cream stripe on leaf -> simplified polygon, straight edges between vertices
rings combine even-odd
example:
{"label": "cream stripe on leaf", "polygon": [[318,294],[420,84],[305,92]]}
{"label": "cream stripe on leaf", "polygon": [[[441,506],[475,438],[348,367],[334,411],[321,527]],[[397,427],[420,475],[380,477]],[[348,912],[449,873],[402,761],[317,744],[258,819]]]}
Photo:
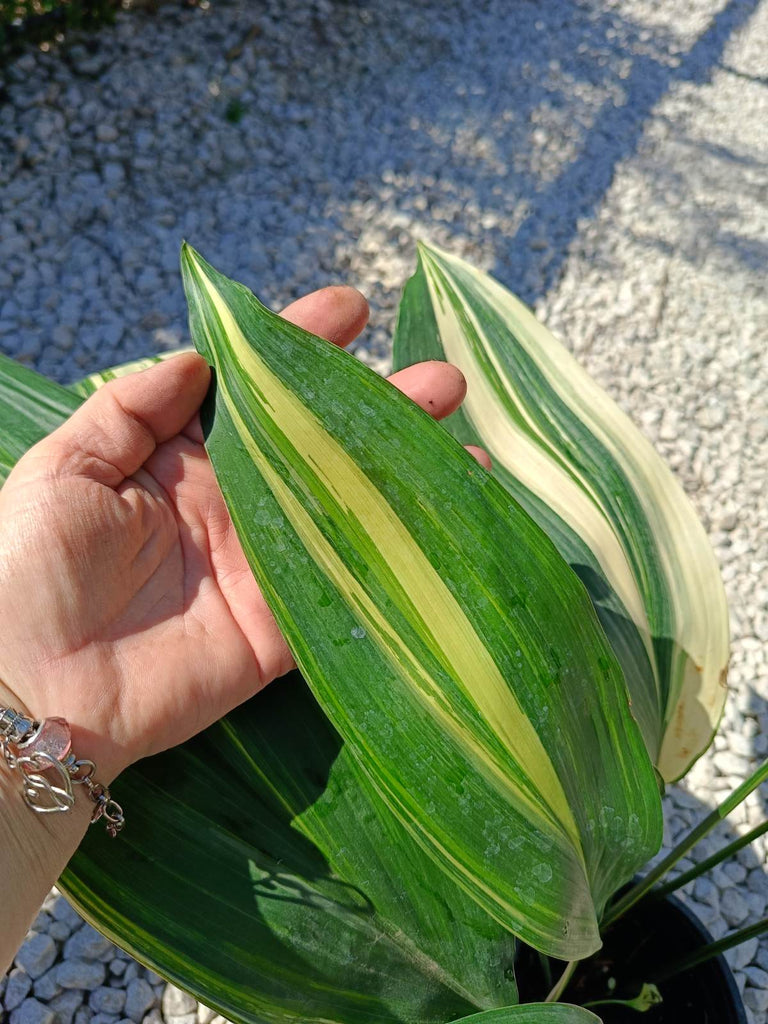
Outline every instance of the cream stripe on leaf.
{"label": "cream stripe on leaf", "polygon": [[678,483],[638,430],[523,304],[490,277],[436,249],[421,246],[418,271],[403,293],[395,345],[397,367],[422,358],[447,358],[459,365],[469,380],[469,393],[463,409],[446,424],[461,441],[483,444],[492,452],[497,477],[547,532],[583,580],[625,674],[635,713],[652,758],[667,781],[679,777],[708,745],[723,708],[728,650],[727,610],[718,568],[703,530]]}
{"label": "cream stripe on leaf", "polygon": [[193,351],[190,347],[181,347],[175,350],[162,352],[156,355],[134,360],[100,371],[93,373],[68,386],[70,390],[84,398],[95,392],[99,388],[111,380],[146,369],[155,364],[174,357],[184,352]]}
{"label": "cream stripe on leaf", "polygon": [[247,557],[306,678],[326,713],[398,819],[432,859],[494,917],[537,947],[560,957],[582,956],[597,947],[596,917],[608,896],[639,867],[659,842],[659,800],[652,769],[628,708],[621,673],[581,586],[546,537],[508,494],[425,414],[355,359],[280,319],[186,248],[182,260],[194,342],[214,367],[216,384],[204,415],[209,453]]}
{"label": "cream stripe on leaf", "polygon": [[[131,828],[123,843],[107,848],[93,829],[59,883],[86,918],[125,949],[233,1020],[246,1024],[306,1022],[438,1024],[479,1009],[515,1002],[515,940],[425,855],[390,812],[348,748],[343,746],[298,674],[265,691],[200,737],[126,771],[120,778],[120,791],[131,806]],[[0,360],[0,413],[9,470],[24,450],[65,419],[81,401],[68,390],[8,360]]]}

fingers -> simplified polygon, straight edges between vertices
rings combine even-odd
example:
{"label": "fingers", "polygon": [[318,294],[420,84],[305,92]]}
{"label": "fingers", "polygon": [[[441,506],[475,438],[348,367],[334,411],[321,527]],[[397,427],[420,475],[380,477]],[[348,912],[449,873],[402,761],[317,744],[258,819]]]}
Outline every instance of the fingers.
{"label": "fingers", "polygon": [[281,314],[283,318],[300,327],[341,347],[346,346],[359,335],[368,322],[369,312],[368,304],[362,294],[352,287],[342,286],[332,286],[321,289],[299,299],[284,309]]}
{"label": "fingers", "polygon": [[[389,381],[437,420],[445,418],[457,410],[465,397],[467,388],[465,378],[459,369],[452,364],[435,361],[412,365],[397,372],[389,377]],[[489,470],[493,467],[490,458],[485,450],[473,445],[465,445],[466,449],[480,465]]]}
{"label": "fingers", "polygon": [[[302,297],[285,308],[280,315],[290,322],[340,347],[345,347],[359,335],[368,322],[369,312],[368,303],[358,290],[346,286],[328,286]],[[199,420],[196,416],[187,426],[184,432],[187,437],[198,443],[203,443],[204,437]]]}
{"label": "fingers", "polygon": [[459,369],[451,364],[436,361],[413,364],[397,372],[388,378],[391,383],[418,405],[436,419],[442,419],[456,411],[465,397],[467,388],[465,378]]}
{"label": "fingers", "polygon": [[40,467],[39,458],[44,458],[48,472],[84,475],[114,488],[141,467],[159,444],[179,433],[198,410],[209,384],[210,372],[205,360],[195,353],[186,353],[140,372],[111,381],[88,399],[65,423],[34,449],[36,468]]}
{"label": "fingers", "polygon": [[492,470],[492,462],[487,452],[483,449],[474,445],[465,445],[466,450],[475,458],[478,463],[488,470]]}

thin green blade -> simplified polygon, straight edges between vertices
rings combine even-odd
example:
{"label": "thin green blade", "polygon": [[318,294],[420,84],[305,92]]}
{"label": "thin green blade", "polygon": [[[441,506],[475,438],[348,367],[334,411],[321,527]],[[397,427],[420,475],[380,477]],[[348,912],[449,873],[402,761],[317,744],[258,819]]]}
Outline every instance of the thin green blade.
{"label": "thin green blade", "polygon": [[352,357],[278,318],[185,246],[182,262],[194,343],[214,367],[216,386],[207,410],[207,447],[246,555],[303,672],[323,708],[397,818],[436,863],[498,921],[545,952],[567,959],[585,956],[599,946],[596,919],[606,899],[659,846],[660,808],[653,772],[627,703],[623,680],[582,586],[541,531],[505,491],[425,414]]}
{"label": "thin green blade", "polygon": [[452,1024],[599,1024],[600,1019],[591,1012],[581,1007],[560,1003],[533,1003],[524,1005],[495,1009],[471,1015]]}
{"label": "thin green blade", "polygon": [[66,389],[45,377],[5,356],[0,353],[0,484],[5,480],[18,459],[31,447],[63,422],[81,402]]}
{"label": "thin green blade", "polygon": [[422,245],[417,273],[405,287],[394,345],[396,367],[427,358],[449,359],[462,369],[470,385],[463,409],[447,421],[448,429],[462,442],[480,444],[489,449],[497,478],[544,529],[583,580],[626,676],[635,714],[652,757],[666,781],[680,777],[709,744],[723,708],[728,650],[728,618],[723,587],[713,553],[692,507],[664,463],[629,420],[520,302],[490,277],[439,250]]}

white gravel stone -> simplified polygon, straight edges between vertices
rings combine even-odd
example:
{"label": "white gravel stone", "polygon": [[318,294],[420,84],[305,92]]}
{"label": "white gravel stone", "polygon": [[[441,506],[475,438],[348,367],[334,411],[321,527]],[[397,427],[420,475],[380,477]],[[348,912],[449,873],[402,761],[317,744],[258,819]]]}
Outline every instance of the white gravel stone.
{"label": "white gravel stone", "polygon": [[49,936],[58,942],[64,942],[71,936],[71,928],[65,921],[53,921],[47,930]]}
{"label": "white gravel stone", "polygon": [[18,1007],[11,1012],[10,1017],[10,1024],[54,1024],[56,1019],[54,1011],[44,1004],[39,1002],[33,998],[28,998]]}
{"label": "white gravel stone", "polygon": [[57,980],[60,986],[65,989],[81,989],[89,991],[94,990],[103,984],[106,974],[106,967],[100,963],[76,959],[64,960],[59,964],[57,972]]}
{"label": "white gravel stone", "polygon": [[743,895],[736,888],[729,888],[721,894],[720,905],[721,911],[726,922],[733,927],[737,927],[745,921],[749,914],[749,907]]}
{"label": "white gravel stone", "polygon": [[177,1017],[196,1012],[197,1006],[196,1000],[190,995],[174,985],[168,984],[165,990],[162,1002],[162,1011],[165,1017]]}
{"label": "white gravel stone", "polygon": [[724,864],[722,870],[730,881],[738,885],[746,881],[747,876],[747,872],[743,865],[736,861],[731,861]]}
{"label": "white gravel stone", "polygon": [[63,896],[56,894],[52,904],[51,913],[55,920],[66,923],[70,928],[73,931],[83,926],[84,922],[80,916],[71,906]]}
{"label": "white gravel stone", "polygon": [[695,899],[699,902],[706,903],[716,909],[719,907],[719,890],[710,880],[705,877],[698,877],[694,884],[694,893]]}
{"label": "white gravel stone", "polygon": [[57,1024],[73,1024],[74,1015],[84,1001],[84,992],[77,990],[69,990],[63,992],[52,999],[49,1004],[50,1008],[55,1011],[57,1019]]}
{"label": "white gravel stone", "polygon": [[119,1014],[107,1013],[96,1013],[91,1019],[91,1024],[117,1024],[120,1018]]}
{"label": "white gravel stone", "polygon": [[156,997],[152,988],[144,978],[134,978],[127,987],[127,997],[125,1007],[125,1016],[130,1018],[135,1024],[139,1024],[155,1003]]}
{"label": "white gravel stone", "polygon": [[37,932],[49,933],[52,922],[51,916],[43,909],[38,914],[32,924],[30,930]]}
{"label": "white gravel stone", "polygon": [[113,952],[114,948],[112,942],[88,924],[84,924],[66,943],[64,947],[64,958],[71,959],[99,960],[104,954]]}
{"label": "white gravel stone", "polygon": [[743,969],[753,962],[758,948],[758,939],[754,938],[737,946],[725,951],[724,955],[733,969]]}
{"label": "white gravel stone", "polygon": [[136,962],[128,960],[127,964],[121,981],[123,985],[128,986],[131,982],[139,977],[141,970],[140,966]]}
{"label": "white gravel stone", "polygon": [[744,1000],[746,1007],[753,1011],[755,1021],[763,1021],[765,1015],[768,1010],[768,988],[756,988],[748,985],[744,992]]}
{"label": "white gravel stone", "polygon": [[58,982],[58,965],[54,965],[34,983],[34,994],[37,999],[47,1002],[62,991],[61,987]]}
{"label": "white gravel stone", "polygon": [[742,778],[749,774],[749,764],[746,758],[740,757],[730,749],[726,749],[714,754],[713,760],[716,768],[721,775]]}
{"label": "white gravel stone", "polygon": [[15,959],[16,965],[24,969],[32,979],[37,979],[51,967],[57,957],[57,948],[55,942],[48,935],[32,933],[26,940],[19,951]]}
{"label": "white gravel stone", "polygon": [[124,1009],[126,1001],[126,993],[123,989],[103,986],[94,990],[89,997],[89,1006],[97,1013],[104,1013],[120,1015]]}
{"label": "white gravel stone", "polygon": [[9,972],[2,1000],[4,1006],[7,1011],[12,1011],[17,1007],[26,999],[30,992],[32,985],[32,979],[22,968],[16,967]]}
{"label": "white gravel stone", "polygon": [[749,984],[756,988],[768,991],[768,973],[759,967],[752,966],[746,968],[745,971]]}
{"label": "white gravel stone", "polygon": [[764,915],[766,904],[766,899],[764,895],[750,892],[746,892],[743,897],[749,908],[749,917],[755,920],[761,919]]}
{"label": "white gravel stone", "polygon": [[117,140],[119,133],[115,126],[111,124],[102,124],[97,126],[96,131],[96,137],[99,141],[106,142],[111,142]]}

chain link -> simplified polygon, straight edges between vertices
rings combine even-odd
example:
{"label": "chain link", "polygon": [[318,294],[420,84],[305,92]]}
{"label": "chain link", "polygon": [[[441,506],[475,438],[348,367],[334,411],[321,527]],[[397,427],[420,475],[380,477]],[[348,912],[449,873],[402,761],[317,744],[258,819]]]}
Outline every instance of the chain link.
{"label": "chain link", "polygon": [[[91,825],[103,818],[108,835],[115,838],[124,827],[125,819],[121,806],[112,798],[108,787],[95,779],[96,764],[88,759],[78,759],[71,753],[59,760],[41,751],[25,756],[18,748],[33,736],[42,724],[28,718],[13,709],[0,707],[0,751],[10,770],[21,770],[24,777],[22,796],[26,804],[37,813],[43,814],[69,811],[74,804],[73,786],[83,785],[95,807],[91,816]],[[56,784],[42,774],[52,768],[57,774]]]}

